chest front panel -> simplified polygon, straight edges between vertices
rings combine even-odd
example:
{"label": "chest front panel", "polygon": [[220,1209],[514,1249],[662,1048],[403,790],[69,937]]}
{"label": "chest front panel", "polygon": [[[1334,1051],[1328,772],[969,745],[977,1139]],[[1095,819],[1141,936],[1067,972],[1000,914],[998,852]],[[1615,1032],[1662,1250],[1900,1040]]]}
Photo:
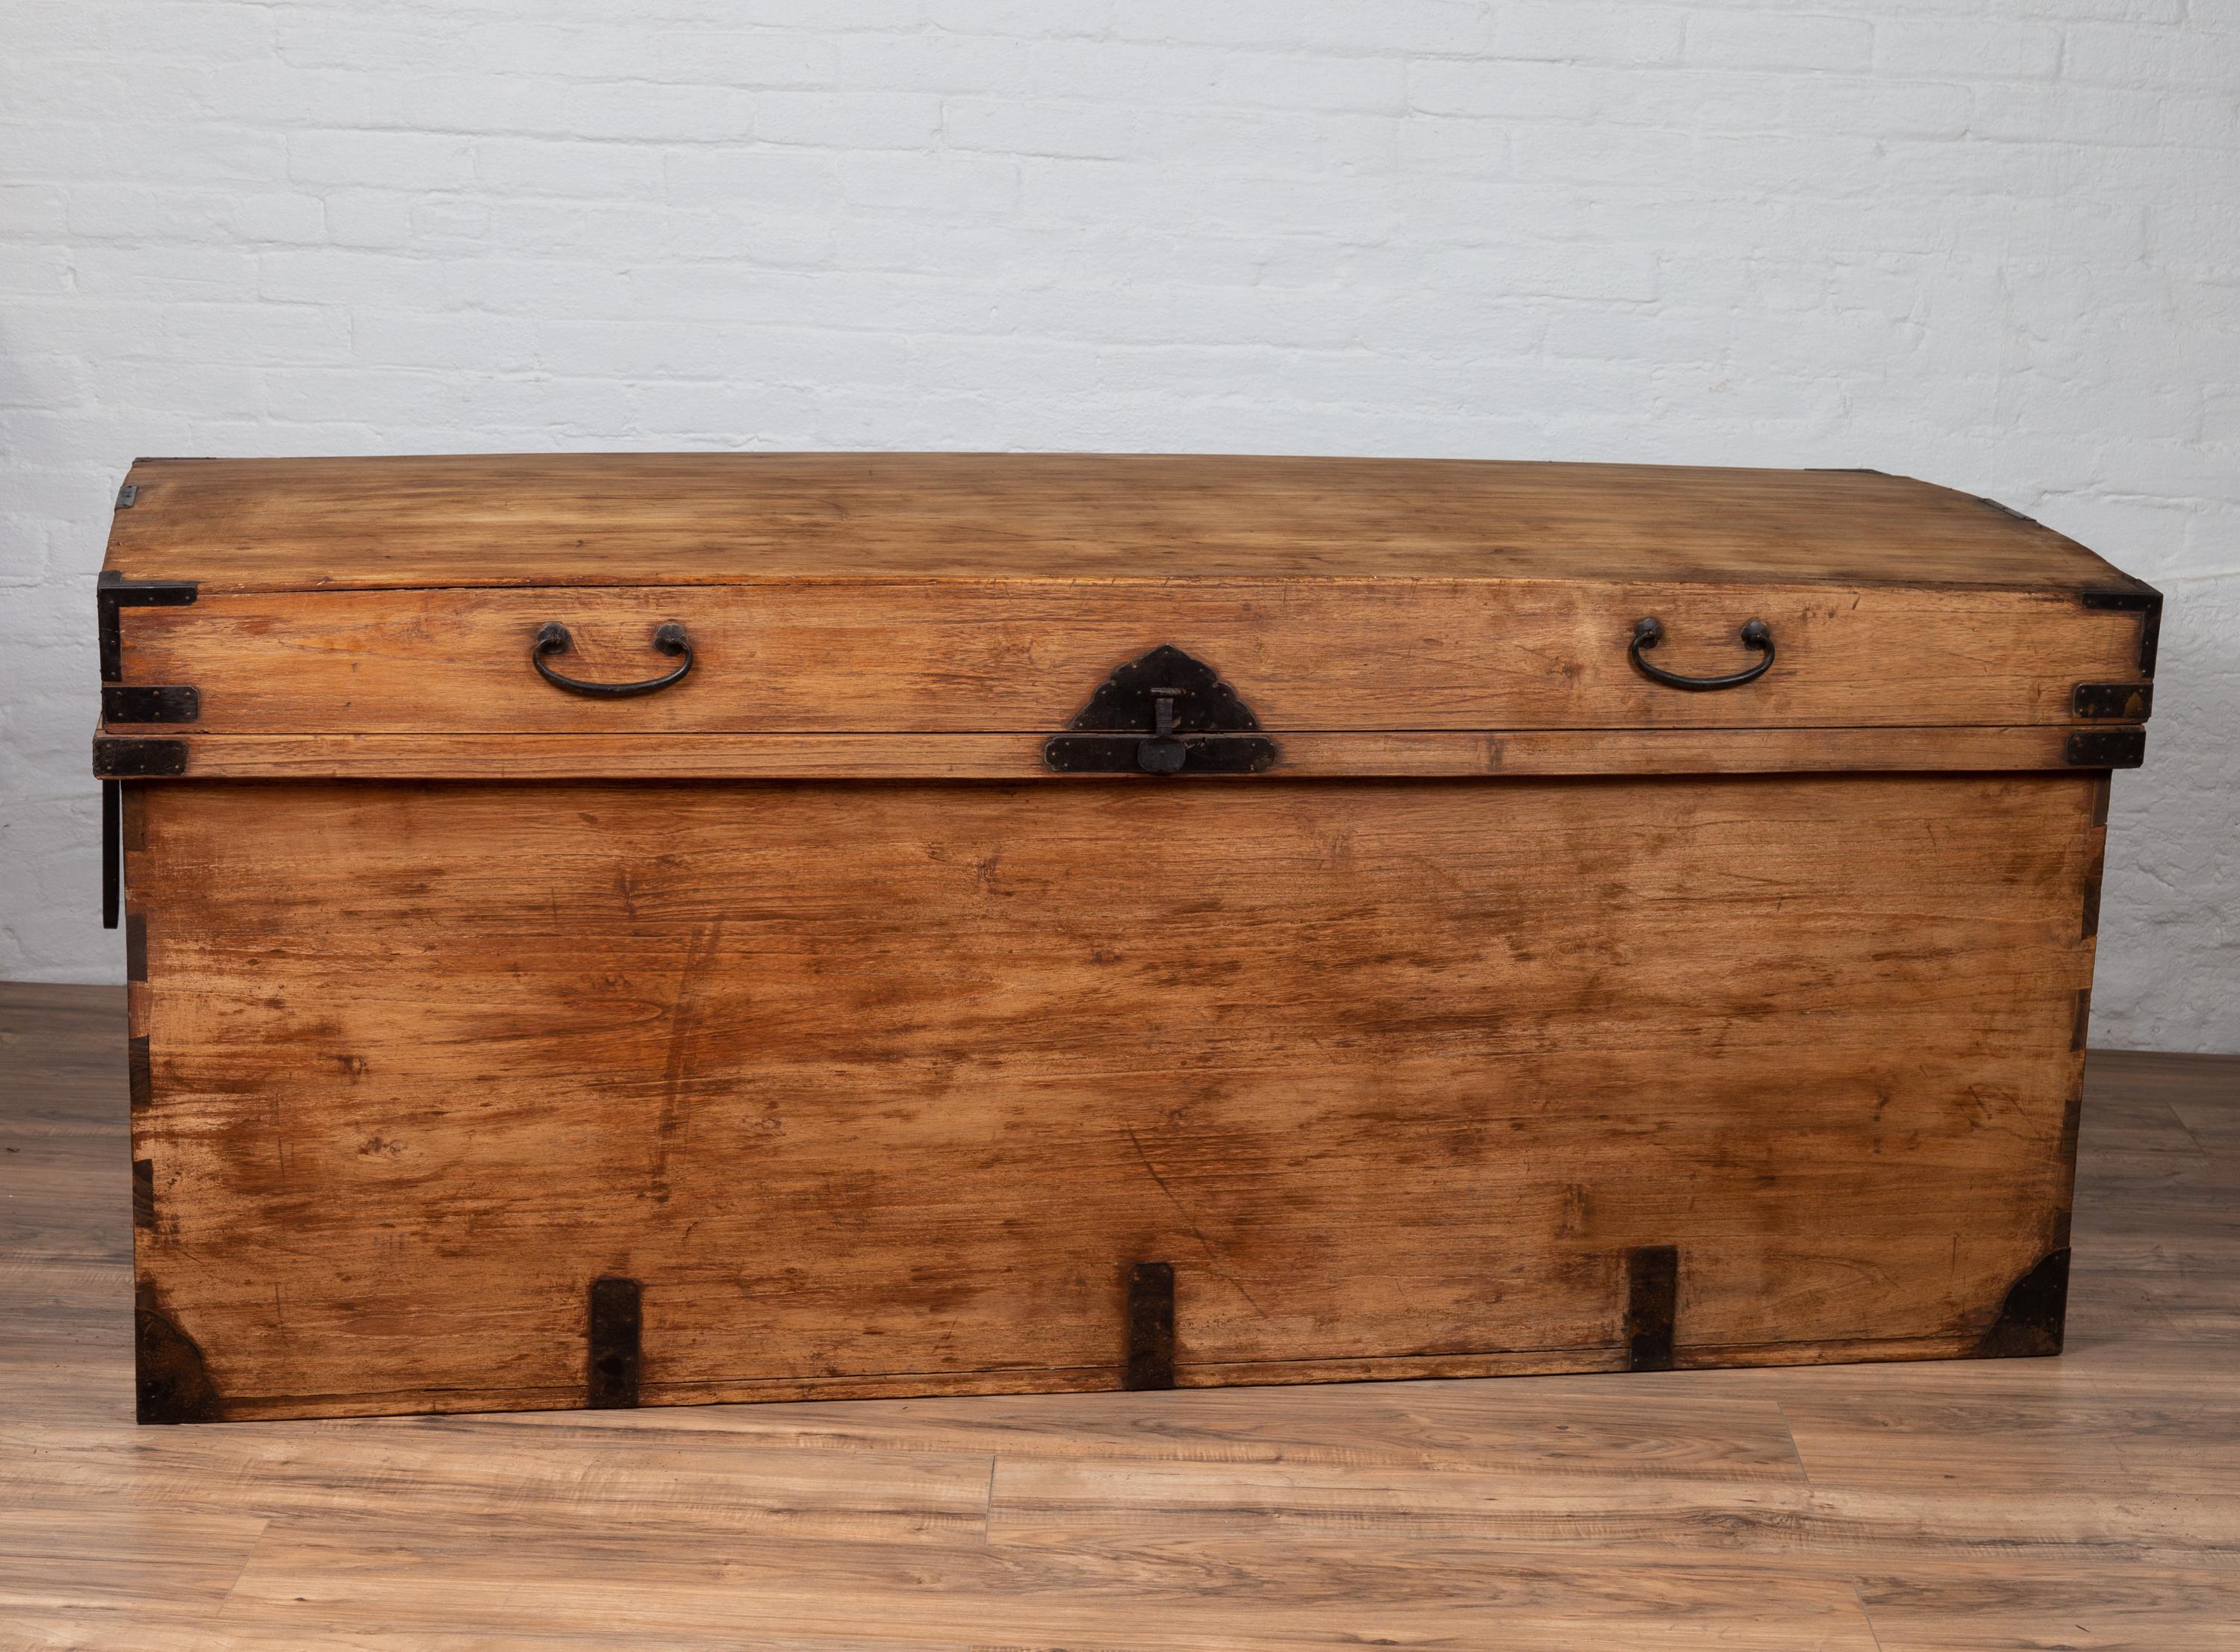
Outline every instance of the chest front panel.
{"label": "chest front panel", "polygon": [[1655,1246],[1679,1250],[1674,1358],[1683,1365],[1967,1352],[1991,1332],[2011,1285],[2065,1239],[2078,998],[2090,982],[2099,776],[2023,774],[1136,784],[168,784],[136,796],[129,880],[143,930],[135,1013],[150,1079],[133,1126],[147,1194],[137,1245],[144,1307],[195,1344],[226,1417],[583,1404],[590,1282],[626,1277],[642,1292],[639,1396],[655,1401],[1119,1385],[1130,1266],[1172,1265],[1177,1382],[1624,1366],[1630,1258]]}

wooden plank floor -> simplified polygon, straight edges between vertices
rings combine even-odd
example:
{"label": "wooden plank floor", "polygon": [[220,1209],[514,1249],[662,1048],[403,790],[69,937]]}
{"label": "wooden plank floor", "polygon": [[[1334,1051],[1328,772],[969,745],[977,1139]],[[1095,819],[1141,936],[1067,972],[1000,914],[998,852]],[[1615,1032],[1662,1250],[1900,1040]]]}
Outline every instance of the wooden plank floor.
{"label": "wooden plank floor", "polygon": [[130,1241],[120,994],[103,988],[0,987],[0,1648],[359,1649],[363,1652],[714,1652],[714,1649],[1297,1649],[1340,1646],[1739,1649],[2240,1648],[2240,1058],[2096,1054],[2085,1116],[2068,1355],[2057,1360],[995,1399],[749,1406],[650,1412],[137,1429],[131,1422]]}

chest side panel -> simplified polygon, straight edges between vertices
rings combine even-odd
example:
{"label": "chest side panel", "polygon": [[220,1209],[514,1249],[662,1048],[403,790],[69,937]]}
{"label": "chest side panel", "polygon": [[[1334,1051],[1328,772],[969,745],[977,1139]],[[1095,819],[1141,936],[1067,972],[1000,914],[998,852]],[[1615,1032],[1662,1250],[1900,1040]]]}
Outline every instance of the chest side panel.
{"label": "chest side panel", "polygon": [[1988,1331],[2012,1282],[2063,1242],[2094,781],[2037,775],[1417,783],[1285,782],[1230,789],[947,785],[196,785],[149,789],[130,884],[143,933],[150,1096],[134,1126],[148,1196],[137,1257],[147,1302],[197,1345],[225,1416],[582,1404],[589,1282],[639,1281],[646,1402],[837,1390],[1117,1386],[1127,1264],[1173,1263],[1178,1381],[1248,1381],[1423,1359],[1505,1358],[1510,1369],[1623,1365],[1630,1255],[1677,1246],[1679,1362],[1963,1351]]}

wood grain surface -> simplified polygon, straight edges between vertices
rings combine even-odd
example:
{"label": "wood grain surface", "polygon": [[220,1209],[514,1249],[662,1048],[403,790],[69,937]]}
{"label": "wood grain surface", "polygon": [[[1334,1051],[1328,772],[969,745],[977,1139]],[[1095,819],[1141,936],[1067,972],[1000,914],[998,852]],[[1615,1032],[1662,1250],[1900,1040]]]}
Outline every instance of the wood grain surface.
{"label": "wood grain surface", "polygon": [[[163,734],[184,747],[184,776],[210,779],[419,779],[1065,780],[1085,784],[1112,783],[1112,776],[1052,774],[1044,762],[1042,734],[868,735],[701,735],[659,741],[627,734],[204,735],[177,727]],[[2067,769],[2067,727],[2046,725],[2013,728],[1857,729],[1854,728],[1464,731],[1284,734],[1270,775],[1384,778],[1849,772],[1973,771]],[[1259,784],[1261,776],[1191,776],[1189,784]],[[1171,779],[1123,776],[1130,784],[1170,785]]]}
{"label": "wood grain surface", "polygon": [[1553,1651],[1610,1646],[1927,1652],[2084,1649],[2230,1652],[2240,1619],[2240,1412],[2230,1375],[2240,1341],[2240,1058],[2094,1055],[2087,1071],[2068,1352],[2052,1360],[742,1407],[136,1429],[121,1003],[113,989],[0,986],[0,1648],[50,1652],[580,1652],[596,1645],[658,1652],[1286,1649],[1406,1644]]}
{"label": "wood grain surface", "polygon": [[133,578],[197,578],[213,591],[463,586],[697,584],[786,577],[1223,576],[1697,580],[2054,590],[2137,584],[2073,541],[1957,491],[1877,473],[1334,457],[924,454],[561,454],[397,458],[139,460],[130,470],[137,503],[117,512],[108,566]]}
{"label": "wood grain surface", "polygon": [[1627,1252],[1679,1244],[1682,1365],[1950,1356],[1970,1351],[2022,1274],[2065,1242],[2074,1022],[2093,956],[2083,916],[2098,854],[2097,776],[2064,774],[1475,783],[1273,782],[1257,786],[160,784],[135,790],[126,888],[146,954],[133,1025],[148,1040],[150,1102],[135,1112],[133,1158],[146,1164],[138,1273],[150,1308],[198,1346],[226,1416],[581,1405],[587,1282],[611,1274],[643,1284],[645,1402],[1111,1387],[1118,1378],[1120,1272],[1135,1260],[1174,1262],[1183,1384],[1620,1367]]}

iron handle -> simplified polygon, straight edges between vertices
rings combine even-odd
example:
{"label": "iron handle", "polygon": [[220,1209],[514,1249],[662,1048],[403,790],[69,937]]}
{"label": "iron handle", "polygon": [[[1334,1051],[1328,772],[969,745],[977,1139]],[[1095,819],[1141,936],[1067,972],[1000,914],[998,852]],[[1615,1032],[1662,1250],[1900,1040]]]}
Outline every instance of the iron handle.
{"label": "iron handle", "polygon": [[1670,672],[1652,664],[1643,658],[1644,652],[1659,645],[1665,629],[1658,619],[1650,616],[1637,622],[1628,651],[1631,662],[1645,676],[1667,686],[1689,690],[1714,690],[1737,687],[1751,682],[1765,673],[1774,663],[1777,652],[1770,628],[1763,620],[1752,619],[1741,627],[1740,640],[1746,648],[1763,651],[1764,657],[1753,666],[1733,674],[1700,678]]}
{"label": "iron handle", "polygon": [[680,682],[693,667],[693,653],[683,625],[673,622],[662,623],[653,633],[653,647],[664,655],[681,657],[680,663],[671,670],[657,677],[627,683],[597,683],[570,677],[556,670],[547,663],[549,656],[570,652],[573,639],[566,627],[554,621],[543,625],[537,634],[531,654],[533,666],[544,679],[563,690],[588,696],[607,698],[631,697],[652,693]]}

